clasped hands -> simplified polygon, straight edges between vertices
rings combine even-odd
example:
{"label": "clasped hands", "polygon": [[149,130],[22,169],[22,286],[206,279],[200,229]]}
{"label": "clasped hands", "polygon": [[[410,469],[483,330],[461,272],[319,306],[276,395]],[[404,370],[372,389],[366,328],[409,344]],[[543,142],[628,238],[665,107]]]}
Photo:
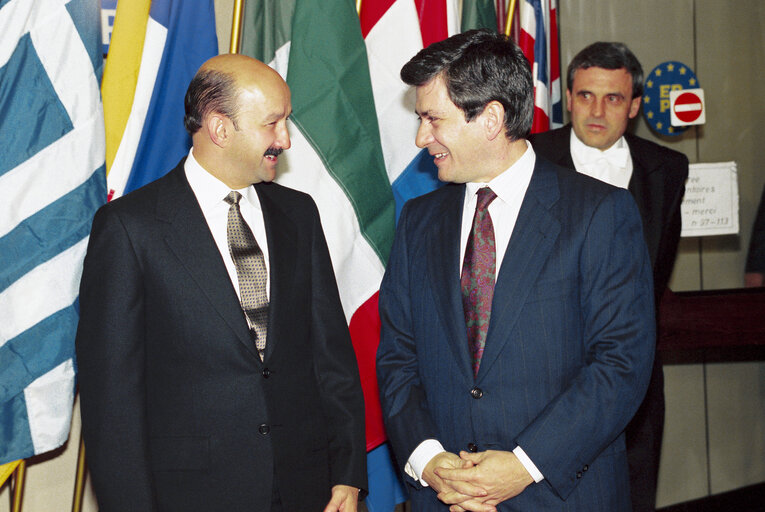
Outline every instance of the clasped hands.
{"label": "clasped hands", "polygon": [[533,479],[513,453],[508,451],[489,450],[484,452],[472,453],[461,451],[459,455],[449,452],[441,452],[430,460],[423,471],[422,479],[438,493],[438,499],[450,506],[450,512],[496,512],[496,505],[521,493],[529,484],[533,483]]}

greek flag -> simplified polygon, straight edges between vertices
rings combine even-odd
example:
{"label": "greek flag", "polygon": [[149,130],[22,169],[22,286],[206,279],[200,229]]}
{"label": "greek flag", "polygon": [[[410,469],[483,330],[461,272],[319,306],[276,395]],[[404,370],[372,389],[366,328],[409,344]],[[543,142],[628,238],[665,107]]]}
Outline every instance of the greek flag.
{"label": "greek flag", "polygon": [[73,405],[75,371],[74,341],[78,318],[77,298],[81,271],[93,214],[106,198],[104,128],[99,86],[102,65],[99,0],[0,0],[0,463],[26,458],[61,446],[68,437]]}

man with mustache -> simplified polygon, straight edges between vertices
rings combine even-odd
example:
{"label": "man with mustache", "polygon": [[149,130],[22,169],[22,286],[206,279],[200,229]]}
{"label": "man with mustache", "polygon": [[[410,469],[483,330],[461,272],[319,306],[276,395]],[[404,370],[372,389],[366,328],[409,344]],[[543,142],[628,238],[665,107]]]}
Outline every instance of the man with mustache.
{"label": "man with mustache", "polygon": [[166,176],[101,208],[95,217],[84,268],[80,294],[81,317],[76,340],[84,436],[95,491],[101,510],[179,511],[242,510],[275,511],[356,511],[360,489],[366,488],[364,408],[357,366],[316,207],[309,196],[273,183],[279,154],[291,146],[286,121],[291,112],[290,90],[278,73],[259,61],[240,55],[220,55],[204,63],[187,90],[185,125],[194,143],[187,157]]}
{"label": "man with mustache", "polygon": [[[689,171],[687,156],[626,132],[628,124],[639,112],[643,88],[643,72],[640,63],[625,44],[612,42],[596,42],[581,50],[568,65],[566,98],[572,124],[559,129],[531,136],[530,140],[539,154],[560,165],[628,190],[632,193],[641,213],[644,235],[653,267],[655,303],[658,307],[672,272],[681,231],[681,204]],[[656,353],[651,380],[645,399],[626,431],[633,512],[654,511],[665,410],[661,360]]]}

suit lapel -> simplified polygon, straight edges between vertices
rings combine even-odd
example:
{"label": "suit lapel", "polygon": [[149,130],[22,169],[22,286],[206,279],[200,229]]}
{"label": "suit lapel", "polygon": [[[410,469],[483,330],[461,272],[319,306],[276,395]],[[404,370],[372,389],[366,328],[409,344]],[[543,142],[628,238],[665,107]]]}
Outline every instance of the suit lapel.
{"label": "suit lapel", "polygon": [[543,267],[560,233],[560,224],[550,211],[551,206],[560,198],[557,177],[553,169],[537,160],[533,175],[520,210],[519,215],[501,265],[493,297],[491,319],[484,353],[477,378],[477,382],[488,372],[505,346],[510,340],[512,332],[530,292],[536,283]]}
{"label": "suit lapel", "polygon": [[572,126],[569,124],[558,130],[557,130],[551,134],[554,138],[551,144],[549,145],[547,154],[552,162],[568,169],[575,170],[575,168],[570,150],[570,141]]}
{"label": "suit lapel", "polygon": [[250,352],[257,358],[257,352],[252,341],[242,310],[220,254],[196,199],[188,183],[181,163],[168,176],[158,197],[157,208],[157,217],[167,223],[164,240],[209,301],[212,309],[217,312]]}
{"label": "suit lapel", "polygon": [[427,242],[430,281],[440,320],[443,324],[447,339],[458,365],[467,377],[473,378],[469,352],[460,285],[460,237],[465,188],[464,184],[461,186],[448,186],[444,188],[445,194],[436,212],[434,227]]}
{"label": "suit lapel", "polygon": [[649,250],[652,266],[656,260],[661,232],[650,228],[655,225],[654,219],[661,219],[661,200],[656,200],[657,194],[660,198],[664,187],[663,178],[658,167],[652,165],[644,153],[635,151],[634,147],[635,143],[630,135],[624,134],[628,144],[633,165],[633,170],[628,189],[635,200],[641,215],[645,240]]}
{"label": "suit lapel", "polygon": [[268,332],[264,359],[270,358],[276,347],[276,340],[287,338],[288,332],[283,332],[291,323],[292,308],[290,306],[295,277],[294,270],[298,264],[297,229],[279,203],[272,197],[273,185],[265,183],[255,185],[263,212],[269,255],[270,291]]}

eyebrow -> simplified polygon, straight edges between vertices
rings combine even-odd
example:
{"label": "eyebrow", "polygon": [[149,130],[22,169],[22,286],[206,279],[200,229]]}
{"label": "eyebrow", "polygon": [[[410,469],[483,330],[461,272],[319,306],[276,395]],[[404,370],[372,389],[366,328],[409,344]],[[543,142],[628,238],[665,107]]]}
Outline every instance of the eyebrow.
{"label": "eyebrow", "polygon": [[415,114],[422,118],[443,117],[442,113],[431,111],[432,110],[427,110],[420,112],[418,112],[415,108]]}
{"label": "eyebrow", "polygon": [[[615,91],[611,92],[607,92],[603,95],[606,96],[618,96],[622,98],[623,98],[627,97],[625,95],[618,91]],[[576,95],[589,94],[596,94],[592,91],[587,89],[581,89],[576,92]]]}
{"label": "eyebrow", "polygon": [[280,120],[280,119],[289,117],[292,113],[292,109],[285,116],[283,112],[277,112],[273,113],[267,116],[265,120],[267,122],[272,122]]}

